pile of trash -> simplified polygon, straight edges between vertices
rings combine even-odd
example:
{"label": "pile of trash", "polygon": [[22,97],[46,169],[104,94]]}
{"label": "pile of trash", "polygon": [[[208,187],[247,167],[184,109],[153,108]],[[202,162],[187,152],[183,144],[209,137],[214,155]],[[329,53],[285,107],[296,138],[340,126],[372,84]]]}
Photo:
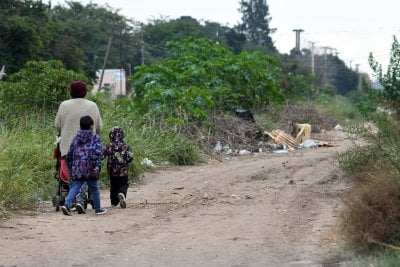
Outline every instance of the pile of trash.
{"label": "pile of trash", "polygon": [[[289,150],[313,148],[323,146],[334,146],[329,144],[321,144],[321,142],[311,140],[311,130],[318,132],[335,129],[342,130],[341,126],[336,124],[335,120],[330,118],[327,114],[316,114],[315,109],[295,106],[293,107],[287,107],[284,113],[288,122],[290,122],[289,133],[279,129],[274,130],[270,132],[265,131],[261,126],[257,124],[250,110],[238,109],[235,112],[235,117],[227,115],[215,116],[209,118],[210,125],[212,130],[203,137],[203,144],[202,148],[207,152],[214,154],[237,155],[243,155],[266,152],[281,153],[287,153]],[[300,120],[295,120],[294,114],[301,115],[305,114],[313,114],[313,120],[318,125],[312,129],[311,124],[305,123],[293,123]]]}

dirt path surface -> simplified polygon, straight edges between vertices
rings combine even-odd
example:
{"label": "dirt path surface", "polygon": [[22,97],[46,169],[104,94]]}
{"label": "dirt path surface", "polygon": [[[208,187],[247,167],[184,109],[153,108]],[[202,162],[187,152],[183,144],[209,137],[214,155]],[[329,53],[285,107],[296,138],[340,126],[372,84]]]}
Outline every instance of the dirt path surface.
{"label": "dirt path surface", "polygon": [[[32,216],[17,216],[0,222],[0,266],[289,266],[338,266],[336,258],[340,255],[340,241],[337,236],[338,213],[342,206],[338,196],[348,188],[339,170],[333,163],[336,153],[345,150],[351,143],[342,132],[329,132],[319,137],[340,147],[325,147],[292,151],[286,154],[263,154],[235,157],[221,157],[222,161],[215,160],[199,166],[183,167],[146,173],[137,184],[132,184],[128,193],[128,205],[126,209],[110,208],[106,215],[96,216],[91,208],[86,215],[65,216],[60,212],[55,212],[49,203]],[[102,204],[109,207],[108,192],[102,191]]]}

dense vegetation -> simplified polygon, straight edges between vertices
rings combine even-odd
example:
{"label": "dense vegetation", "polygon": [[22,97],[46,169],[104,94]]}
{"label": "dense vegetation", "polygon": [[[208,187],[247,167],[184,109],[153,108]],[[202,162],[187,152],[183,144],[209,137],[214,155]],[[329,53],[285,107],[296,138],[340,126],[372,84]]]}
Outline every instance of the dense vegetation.
{"label": "dense vegetation", "polygon": [[[396,38],[394,38],[391,51],[391,57],[387,72],[383,73],[382,68],[374,59],[371,54],[370,59],[370,64],[376,76],[383,86],[383,91],[365,91],[367,100],[360,107],[370,107],[363,110],[369,123],[351,127],[350,132],[365,141],[363,144],[358,144],[353,148],[338,156],[338,162],[352,180],[353,186],[344,199],[346,206],[342,219],[343,231],[351,245],[364,249],[387,249],[399,252],[400,232],[400,167],[399,163],[400,153],[400,140],[399,135],[400,125],[398,103],[399,89],[399,78],[398,74],[400,58],[400,46]],[[375,262],[379,262],[379,266],[394,266],[391,262],[398,262],[398,255],[384,252],[379,254]],[[373,103],[381,108],[382,112],[370,112]]]}
{"label": "dense vegetation", "polygon": [[[71,81],[78,79],[94,84],[96,71],[103,66],[107,45],[111,44],[105,67],[122,68],[132,75],[130,79],[131,95],[112,99],[105,92],[88,96],[99,105],[105,125],[102,139],[107,140],[107,131],[116,123],[125,129],[128,143],[134,147],[135,159],[132,165],[132,177],[138,176],[146,167],[139,162],[146,157],[158,164],[195,164],[202,160],[200,146],[189,133],[214,132],[209,118],[217,114],[228,114],[237,108],[244,108],[268,115],[260,119],[264,127],[275,126],[284,113],[282,103],[304,106],[309,110],[315,110],[316,102],[343,122],[360,120],[360,113],[373,123],[373,128],[348,127],[368,143],[340,155],[337,160],[355,184],[346,201],[348,208],[343,216],[344,229],[351,243],[369,246],[396,245],[400,240],[399,136],[399,85],[398,76],[400,52],[398,41],[394,39],[389,69],[385,75],[371,56],[371,66],[385,89],[380,92],[370,89],[367,82],[362,91],[356,90],[359,85],[359,74],[350,69],[335,55],[315,55],[315,72],[312,73],[310,63],[311,51],[305,49],[287,54],[279,54],[271,39],[274,30],[269,28],[270,17],[267,2],[263,0],[240,0],[242,20],[237,26],[231,28],[215,22],[200,22],[190,17],[182,17],[175,19],[156,19],[146,24],[124,17],[108,7],[69,1],[66,6],[51,6],[35,0],[0,0],[0,17],[3,22],[0,26],[0,65],[6,65],[7,76],[0,81],[0,213],[34,206],[39,198],[48,199],[55,189],[53,152],[55,133],[53,122],[59,103],[69,97],[68,88]],[[392,111],[377,114],[377,106]],[[101,179],[106,184],[104,172]]]}
{"label": "dense vegetation", "polygon": [[358,78],[357,73],[347,68],[342,60],[332,54],[315,55],[315,74],[311,74],[310,51],[306,49],[300,52],[294,51],[287,55],[279,55],[271,40],[274,30],[269,27],[271,18],[266,0],[252,0],[240,1],[242,16],[242,21],[232,28],[210,21],[200,22],[188,16],[172,19],[159,18],[145,24],[123,16],[109,7],[103,7],[93,3],[84,5],[76,1],[67,1],[66,6],[50,6],[51,1],[27,0],[5,0],[0,2],[1,33],[0,44],[0,66],[6,65],[6,71],[9,75],[20,70],[26,62],[34,60],[39,61],[60,60],[66,69],[85,74],[89,82],[94,82],[96,70],[102,69],[109,41],[111,45],[105,67],[125,69],[128,74],[134,73],[135,67],[159,62],[168,58],[168,42],[189,38],[204,38],[215,42],[236,54],[246,51],[260,51],[276,58],[282,67],[281,84],[285,91],[295,97],[299,94],[324,91],[324,88],[334,88],[334,93],[344,94],[357,88]]}

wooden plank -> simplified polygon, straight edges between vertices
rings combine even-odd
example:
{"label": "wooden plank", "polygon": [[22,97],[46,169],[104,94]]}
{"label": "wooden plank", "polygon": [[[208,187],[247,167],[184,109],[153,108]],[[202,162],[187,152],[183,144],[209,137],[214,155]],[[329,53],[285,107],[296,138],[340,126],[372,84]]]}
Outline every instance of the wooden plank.
{"label": "wooden plank", "polygon": [[290,148],[294,148],[295,146],[295,140],[293,137],[281,130],[277,129],[278,130],[273,130],[272,133],[265,131],[264,134],[266,134],[272,138],[276,143],[286,146]]}

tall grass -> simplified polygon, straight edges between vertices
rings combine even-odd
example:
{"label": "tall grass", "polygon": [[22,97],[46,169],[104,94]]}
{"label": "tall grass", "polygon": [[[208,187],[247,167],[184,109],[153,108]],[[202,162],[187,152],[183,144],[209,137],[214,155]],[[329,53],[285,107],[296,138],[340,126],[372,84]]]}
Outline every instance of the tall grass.
{"label": "tall grass", "polygon": [[350,125],[356,122],[360,122],[364,119],[361,113],[355,104],[351,102],[349,98],[344,96],[336,95],[319,101],[317,105],[319,108],[327,112],[337,119],[341,123],[345,125]]}
{"label": "tall grass", "polygon": [[[55,112],[31,111],[24,115],[3,111],[0,121],[0,216],[8,211],[24,209],[30,209],[36,206],[38,200],[47,200],[56,192],[57,184],[54,178],[55,170],[55,162],[52,158],[56,133],[54,126]],[[193,143],[184,136],[163,130],[147,127],[140,124],[141,118],[130,110],[129,102],[107,102],[102,99],[94,99],[99,105],[104,123],[103,131],[101,135],[103,144],[108,143],[108,135],[111,128],[117,125],[125,129],[125,140],[132,148],[134,155],[134,160],[130,167],[130,178],[134,179],[149,167],[142,165],[141,161],[145,158],[151,159],[155,164],[188,165],[195,164],[201,160],[200,152]],[[100,178],[103,185],[107,186],[109,182],[104,167]]]}
{"label": "tall grass", "polygon": [[339,154],[337,160],[342,169],[346,171],[349,177],[352,178],[353,186],[344,199],[346,206],[342,214],[342,229],[349,243],[359,248],[379,248],[382,244],[391,245],[398,244],[400,240],[400,141],[399,133],[400,129],[400,121],[395,117],[385,114],[379,114],[374,117],[374,124],[377,128],[373,130],[360,127],[355,127],[352,132],[364,140],[364,146],[358,146],[343,153]]}
{"label": "tall grass", "polygon": [[7,209],[31,208],[40,198],[45,199],[49,197],[51,189],[55,187],[54,178],[54,163],[52,159],[52,152],[54,136],[52,126],[53,124],[48,115],[43,116],[31,113],[27,115],[14,118],[10,116],[2,120],[0,128],[0,141],[1,145],[0,162],[0,212],[4,212]]}
{"label": "tall grass", "polygon": [[400,262],[400,254],[396,252],[394,252],[390,250],[384,250],[382,251],[378,251],[377,253],[373,253],[373,255],[367,256],[360,256],[357,258],[353,260],[343,264],[340,266],[347,267],[366,267],[364,266],[373,267],[398,267]]}

